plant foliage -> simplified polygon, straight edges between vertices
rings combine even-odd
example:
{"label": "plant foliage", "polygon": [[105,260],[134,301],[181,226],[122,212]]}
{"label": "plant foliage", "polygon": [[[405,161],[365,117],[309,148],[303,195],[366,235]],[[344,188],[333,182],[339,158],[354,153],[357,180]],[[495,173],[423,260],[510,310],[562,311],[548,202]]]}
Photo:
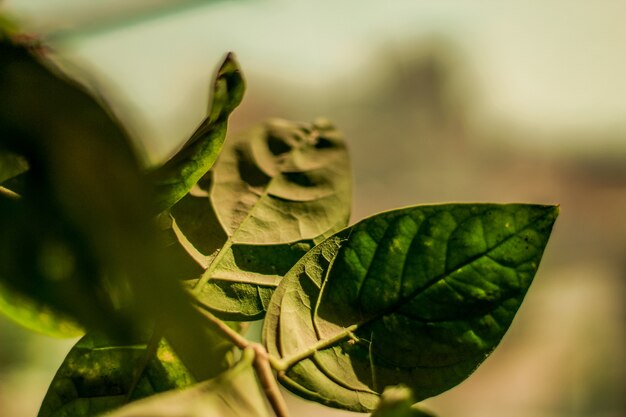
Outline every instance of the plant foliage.
{"label": "plant foliage", "polygon": [[[226,138],[228,118],[242,100],[245,85],[234,55],[227,55],[213,80],[208,114],[189,140],[167,162],[146,172],[128,135],[103,101],[50,65],[33,46],[1,34],[0,49],[0,310],[25,327],[58,337],[87,333],[71,350],[53,380],[41,407],[39,417],[134,416],[286,416],[288,412],[277,388],[276,379],[295,394],[330,406],[385,417],[432,416],[413,403],[443,392],[465,380],[495,348],[508,329],[534,277],[558,213],[557,206],[526,204],[458,204],[418,205],[377,214],[349,227],[351,183],[348,153],[343,135],[325,118],[308,123],[272,119],[248,131]],[[265,318],[262,346],[243,337],[246,321]]]}

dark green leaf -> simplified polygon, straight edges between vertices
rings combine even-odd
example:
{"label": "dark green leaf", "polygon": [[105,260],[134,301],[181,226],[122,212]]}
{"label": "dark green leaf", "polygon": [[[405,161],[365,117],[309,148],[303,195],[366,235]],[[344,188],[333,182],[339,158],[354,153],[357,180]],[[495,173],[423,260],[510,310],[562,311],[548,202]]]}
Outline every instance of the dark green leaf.
{"label": "dark green leaf", "polygon": [[15,153],[9,152],[0,152],[0,184],[27,171],[28,169],[28,163],[25,158]]}
{"label": "dark green leaf", "polygon": [[[55,311],[48,306],[38,303],[27,297],[4,285],[0,281],[0,313],[26,328],[49,336],[62,338],[69,337],[76,337],[84,334],[83,330],[72,320]],[[0,188],[0,192],[4,193],[5,198],[14,199],[20,198],[14,189],[15,178],[28,171],[28,163],[25,158],[17,154],[9,152],[0,152]],[[9,184],[9,189],[3,186]]]}
{"label": "dark green leaf", "polygon": [[221,317],[238,320],[252,320],[262,317],[274,289],[282,277],[303,254],[324,238],[347,225],[351,206],[351,184],[347,151],[342,135],[328,122],[322,119],[313,123],[299,123],[280,120],[272,120],[264,125],[230,139],[214,168],[171,211],[175,224],[174,228],[180,242],[196,261],[197,266],[207,270],[200,281],[189,281],[199,299]]}
{"label": "dark green leaf", "polygon": [[434,415],[414,405],[415,402],[411,390],[404,386],[393,386],[385,389],[381,396],[380,402],[370,417],[434,417]]}
{"label": "dark green leaf", "polygon": [[161,394],[148,399],[131,404],[106,416],[110,417],[256,417],[269,417],[273,416],[264,397],[252,367],[254,352],[246,350],[241,361],[233,368],[213,380],[201,383],[182,391]]}
{"label": "dark green leaf", "polygon": [[190,334],[187,326],[195,321],[188,297],[177,282],[161,247],[152,215],[154,198],[127,134],[103,104],[87,92],[85,88],[68,79],[25,47],[3,38],[0,43],[0,154],[21,155],[30,168],[18,177],[21,181],[20,198],[0,194],[0,279],[5,286],[33,300],[34,304],[47,306],[78,321],[88,329],[98,329],[113,335],[127,336],[141,329],[147,320],[159,315],[165,317],[179,332]]}
{"label": "dark green leaf", "polygon": [[557,207],[533,205],[450,204],[407,208],[376,215],[336,234],[319,245],[302,258],[285,277],[274,294],[266,317],[264,340],[270,354],[281,358],[289,367],[281,380],[289,389],[305,397],[336,407],[357,411],[368,411],[374,409],[379,394],[386,386],[404,384],[412,389],[418,401],[442,392],[456,385],[472,373],[497,345],[509,326],[535,274],[558,211]]}
{"label": "dark green leaf", "polygon": [[162,166],[153,171],[150,175],[157,188],[157,210],[161,211],[169,208],[186,195],[192,187],[214,164],[222,148],[226,133],[229,114],[241,103],[245,89],[245,85],[239,67],[232,54],[228,54],[217,73],[212,90],[212,101],[209,114],[191,137],[178,152]]}
{"label": "dark green leaf", "polygon": [[195,382],[193,377],[180,361],[175,353],[165,341],[161,340],[155,354],[148,354],[146,343],[111,343],[109,339],[92,335],[86,335],[71,350],[55,376],[44,399],[38,417],[90,417],[116,408],[129,402],[168,390],[189,386]]}

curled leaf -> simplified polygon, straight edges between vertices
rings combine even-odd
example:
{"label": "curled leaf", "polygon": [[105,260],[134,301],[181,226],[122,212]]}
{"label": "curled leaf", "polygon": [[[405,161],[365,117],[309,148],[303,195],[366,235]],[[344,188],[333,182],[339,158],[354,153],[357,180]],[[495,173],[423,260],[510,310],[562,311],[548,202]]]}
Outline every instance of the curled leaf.
{"label": "curled leaf", "polygon": [[274,119],[261,126],[229,139],[223,153],[211,172],[200,181],[171,211],[175,224],[174,230],[179,242],[205,271],[202,279],[188,281],[198,299],[221,317],[236,320],[254,320],[262,317],[273,291],[283,276],[303,254],[324,238],[347,225],[351,206],[351,186],[348,155],[343,137],[327,120],[319,120],[313,123],[300,123]]}
{"label": "curled leaf", "polygon": [[213,84],[211,101],[209,114],[191,137],[175,155],[161,166],[150,173],[151,180],[155,183],[157,194],[157,211],[161,211],[169,208],[186,195],[192,187],[214,164],[222,148],[226,134],[229,114],[241,103],[245,89],[245,85],[238,65],[233,54],[228,54],[219,69]]}

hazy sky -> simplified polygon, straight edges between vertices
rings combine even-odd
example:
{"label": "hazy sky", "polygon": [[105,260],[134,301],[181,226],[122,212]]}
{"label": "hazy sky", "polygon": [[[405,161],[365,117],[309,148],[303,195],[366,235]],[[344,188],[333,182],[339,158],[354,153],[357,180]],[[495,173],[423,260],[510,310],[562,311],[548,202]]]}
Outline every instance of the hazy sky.
{"label": "hazy sky", "polygon": [[[275,78],[287,88],[297,88],[314,99],[317,91],[338,79],[349,79],[354,88],[368,83],[369,68],[375,67],[375,56],[385,44],[400,48],[412,40],[435,35],[445,38],[458,47],[472,72],[480,98],[476,114],[481,117],[540,133],[561,132],[620,132],[626,134],[626,2],[617,0],[583,1],[418,1],[322,0],[226,1],[205,5],[197,1],[180,2],[193,6],[160,16],[137,11],[147,4],[154,8],[165,1],[124,2],[116,1],[96,3],[86,0],[14,0],[4,2],[7,9],[30,21],[34,28],[59,34],[61,29],[68,29],[61,38],[64,53],[96,74],[111,81],[130,104],[144,114],[156,142],[161,143],[179,132],[181,118],[187,122],[199,119],[204,110],[206,89],[198,92],[197,86],[204,83],[225,51],[235,51],[251,81],[258,74]],[[103,22],[134,14],[140,17],[121,21],[111,26],[100,26]]]}

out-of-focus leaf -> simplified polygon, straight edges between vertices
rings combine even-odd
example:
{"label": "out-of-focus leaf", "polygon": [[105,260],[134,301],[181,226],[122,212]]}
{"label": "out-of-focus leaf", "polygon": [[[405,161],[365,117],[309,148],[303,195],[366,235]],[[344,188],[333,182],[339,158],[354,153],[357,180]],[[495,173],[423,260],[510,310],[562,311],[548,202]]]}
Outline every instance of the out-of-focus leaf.
{"label": "out-of-focus leaf", "polygon": [[0,40],[18,33],[18,26],[16,22],[12,18],[8,16],[4,13],[0,13]]}
{"label": "out-of-focus leaf", "polygon": [[225,371],[233,364],[232,355],[232,343],[216,332],[211,331],[206,335],[210,341],[210,347],[205,349],[204,361],[201,372],[192,372],[184,365],[179,356],[157,330],[135,343],[114,343],[107,337],[90,334],[81,339],[68,354],[55,376],[44,399],[40,412],[38,417],[89,416],[111,410],[132,401],[172,389],[190,386],[196,381],[195,374],[214,377]]}
{"label": "out-of-focus leaf", "polygon": [[[69,337],[76,337],[84,334],[83,330],[72,320],[62,315],[45,305],[39,304],[6,286],[0,282],[0,313],[26,328],[49,336],[62,338]],[[19,194],[14,194],[12,183],[10,188],[3,188],[4,183],[28,171],[28,163],[24,158],[17,154],[9,152],[0,152],[0,192],[4,192],[8,198],[19,198]]]}
{"label": "out-of-focus leaf", "polygon": [[58,313],[47,306],[39,304],[7,287],[0,283],[0,313],[26,328],[48,336],[60,338],[71,338],[81,336],[84,332],[81,327],[77,325],[75,321]]}
{"label": "out-of-focus leaf", "polygon": [[385,389],[378,404],[371,417],[436,417],[432,414],[424,410],[420,407],[416,406],[411,390],[404,386],[393,386]]}
{"label": "out-of-focus leaf", "polygon": [[270,417],[274,415],[269,408],[252,367],[254,353],[250,350],[246,350],[241,361],[227,372],[214,379],[194,386],[179,392],[164,393],[129,405],[107,415],[107,417],[249,417]]}
{"label": "out-of-focus leaf", "polygon": [[282,359],[290,368],[279,378],[287,388],[300,395],[331,406],[356,411],[370,411],[376,406],[378,395],[386,386],[404,384],[410,388],[418,401],[445,391],[468,377],[496,346],[508,328],[535,274],[558,211],[555,206],[475,204],[449,204],[406,208],[378,214],[338,233],[311,250],[287,274],[273,295],[264,326],[264,341],[270,354]]}
{"label": "out-of-focus leaf", "polygon": [[101,101],[95,99],[83,88],[31,54],[28,49],[7,39],[1,39],[0,47],[0,154],[18,154],[28,162],[29,170],[20,175],[21,187],[19,200],[0,194],[0,279],[5,286],[31,299],[38,305],[45,305],[76,320],[87,329],[98,329],[111,335],[128,336],[140,330],[148,319],[161,316],[182,335],[191,333],[188,326],[201,319],[194,314],[187,295],[176,280],[161,246],[153,219],[153,195],[126,133]]}
{"label": "out-of-focus leaf", "polygon": [[229,114],[241,103],[245,89],[245,85],[240,69],[233,55],[229,53],[220,68],[213,83],[212,98],[209,114],[191,137],[177,153],[163,165],[150,173],[150,177],[157,187],[157,210],[161,211],[169,208],[186,195],[193,185],[212,167],[220,152],[225,139]]}
{"label": "out-of-focus leaf", "polygon": [[178,240],[205,271],[203,279],[187,281],[201,301],[222,318],[238,320],[254,320],[262,317],[274,289],[282,277],[303,254],[324,238],[347,225],[351,207],[351,184],[349,160],[343,136],[327,121],[321,119],[313,123],[298,123],[276,119],[242,134],[229,139],[216,165],[171,211]]}
{"label": "out-of-focus leaf", "polygon": [[0,152],[0,184],[27,171],[28,169],[28,164],[26,159],[17,154],[9,152]]}
{"label": "out-of-focus leaf", "polygon": [[172,389],[185,387],[193,384],[195,380],[168,344],[162,339],[155,352],[148,353],[146,343],[111,343],[110,339],[91,334],[82,338],[71,350],[55,376],[42,403],[38,417],[89,417],[109,411],[135,400]]}

